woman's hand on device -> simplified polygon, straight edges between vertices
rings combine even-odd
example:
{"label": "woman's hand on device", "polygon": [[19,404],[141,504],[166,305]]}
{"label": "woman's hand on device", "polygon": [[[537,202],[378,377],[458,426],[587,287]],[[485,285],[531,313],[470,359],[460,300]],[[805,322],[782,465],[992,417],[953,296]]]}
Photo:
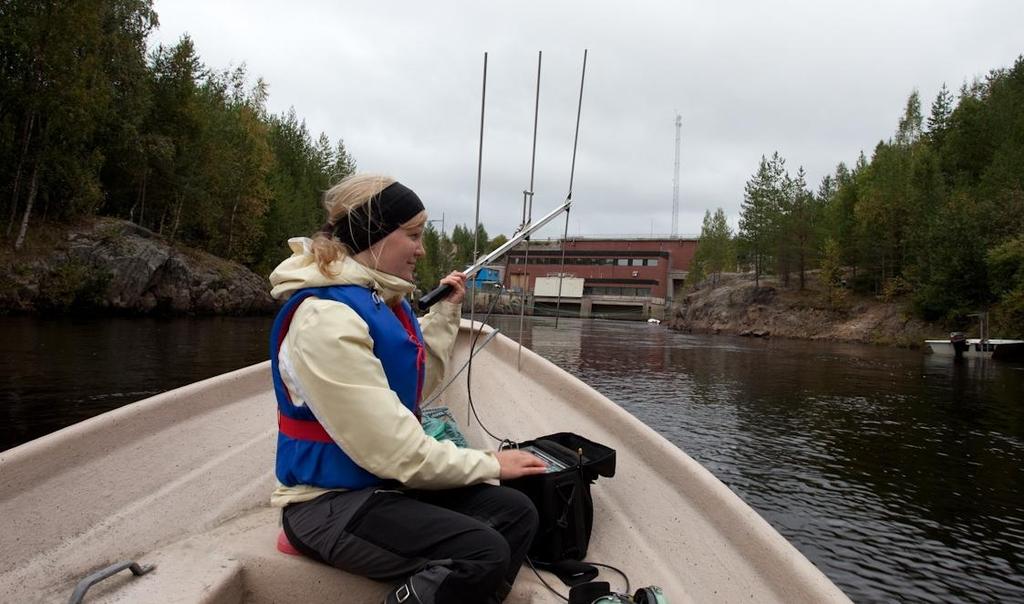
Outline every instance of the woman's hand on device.
{"label": "woman's hand on device", "polygon": [[500,479],[504,480],[508,480],[530,475],[542,474],[546,472],[547,467],[545,463],[534,455],[523,451],[511,449],[499,451],[495,454],[499,462],[501,468]]}

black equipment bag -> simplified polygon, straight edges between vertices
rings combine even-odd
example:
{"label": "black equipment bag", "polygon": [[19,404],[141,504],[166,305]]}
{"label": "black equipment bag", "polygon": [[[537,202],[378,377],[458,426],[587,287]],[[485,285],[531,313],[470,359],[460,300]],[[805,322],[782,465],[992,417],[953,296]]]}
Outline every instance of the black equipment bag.
{"label": "black equipment bag", "polygon": [[541,437],[515,445],[520,449],[533,453],[548,463],[551,468],[548,473],[522,477],[500,483],[525,493],[533,502],[539,514],[539,527],[529,552],[530,558],[536,562],[553,563],[565,560],[582,560],[586,555],[593,527],[593,501],[590,490],[591,485],[599,476],[612,477],[615,472],[615,450],[572,433],[564,432]]}

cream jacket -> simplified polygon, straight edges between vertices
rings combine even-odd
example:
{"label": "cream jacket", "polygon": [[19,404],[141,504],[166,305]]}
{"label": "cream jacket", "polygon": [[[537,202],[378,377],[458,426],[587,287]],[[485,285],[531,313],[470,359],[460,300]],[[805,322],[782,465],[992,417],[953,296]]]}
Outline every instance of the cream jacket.
{"label": "cream jacket", "polygon": [[[297,308],[278,355],[282,378],[294,405],[307,405],[331,437],[358,465],[381,478],[394,479],[412,488],[441,489],[477,483],[499,477],[499,464],[493,452],[458,448],[451,442],[439,442],[424,433],[419,422],[390,388],[381,363],[374,354],[367,324],[349,306],[332,300],[308,299]],[[390,306],[413,291],[414,285],[396,276],[375,271],[348,257],[331,265],[335,277],[325,277],[318,269],[311,252],[309,239],[298,238],[288,241],[294,254],[279,265],[270,276],[273,297],[283,300],[301,288],[356,284],[375,289]],[[460,306],[442,300],[420,322],[427,352],[423,398],[441,384],[458,329]],[[278,484],[270,503],[278,507],[311,499],[327,490],[303,484],[291,487]]]}

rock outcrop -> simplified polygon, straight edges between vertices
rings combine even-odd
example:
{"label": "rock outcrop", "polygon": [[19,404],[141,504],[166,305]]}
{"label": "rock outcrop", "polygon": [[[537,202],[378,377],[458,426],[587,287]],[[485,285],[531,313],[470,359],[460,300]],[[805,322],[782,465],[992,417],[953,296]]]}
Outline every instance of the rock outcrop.
{"label": "rock outcrop", "polygon": [[270,296],[266,280],[239,264],[196,250],[173,245],[154,233],[129,222],[110,219],[98,219],[69,229],[64,240],[53,247],[52,251],[26,260],[16,256],[9,259],[5,268],[10,280],[0,288],[0,309],[12,312],[99,310],[136,314],[258,314],[271,312],[277,307]]}
{"label": "rock outcrop", "polygon": [[836,293],[837,299],[829,303],[826,293],[812,276],[805,291],[783,288],[774,280],[762,278],[760,286],[756,286],[750,275],[725,275],[716,287],[705,286],[686,295],[681,304],[675,307],[668,325],[672,329],[703,333],[721,333],[755,337],[780,337],[919,346],[927,335],[942,333],[942,329],[911,317],[905,305],[898,301],[884,301],[866,296],[857,296],[845,290]]}

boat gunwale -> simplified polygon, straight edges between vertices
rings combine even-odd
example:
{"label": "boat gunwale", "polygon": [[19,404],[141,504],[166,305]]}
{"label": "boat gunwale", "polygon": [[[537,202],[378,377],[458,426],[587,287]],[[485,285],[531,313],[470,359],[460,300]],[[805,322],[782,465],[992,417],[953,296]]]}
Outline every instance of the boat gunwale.
{"label": "boat gunwale", "polygon": [[[0,451],[0,470],[5,466],[33,465],[26,462],[51,458],[57,453],[76,443],[89,440],[96,434],[121,422],[127,422],[140,418],[149,423],[160,419],[163,414],[177,414],[177,410],[165,404],[166,400],[182,398],[190,393],[204,391],[210,387],[226,387],[233,381],[244,383],[249,374],[268,370],[271,361],[267,360],[232,371],[214,376],[138,400],[81,421],[4,451]],[[150,436],[149,432],[120,430],[125,436],[109,447],[93,447],[75,458],[77,462],[84,462],[99,458],[109,453],[111,449],[125,447]],[[194,409],[197,414],[218,409],[224,405],[220,401],[203,401]],[[1,504],[13,494],[8,487],[0,496]],[[48,475],[47,479],[57,478],[70,468],[66,468]],[[39,466],[35,465],[32,473],[39,474]],[[13,476],[5,475],[5,482],[9,483]],[[259,393],[259,389],[254,388],[252,394]]]}

